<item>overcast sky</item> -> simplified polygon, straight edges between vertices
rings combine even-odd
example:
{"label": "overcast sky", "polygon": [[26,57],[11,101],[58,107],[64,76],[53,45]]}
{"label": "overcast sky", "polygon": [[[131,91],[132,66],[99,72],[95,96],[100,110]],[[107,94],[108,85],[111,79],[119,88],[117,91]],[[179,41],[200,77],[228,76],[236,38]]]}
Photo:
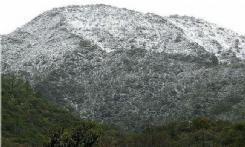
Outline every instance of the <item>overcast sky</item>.
{"label": "overcast sky", "polygon": [[218,24],[223,27],[231,29],[241,34],[245,35],[245,0],[0,0],[0,34],[5,34],[9,33],[13,31],[18,27],[20,27],[41,13],[52,8],[57,7],[69,5],[74,5],[94,4],[99,3],[111,5],[124,8],[132,9],[143,12],[148,12],[155,13],[159,15],[166,16],[173,14],[186,15],[193,16],[204,19],[211,22]]}

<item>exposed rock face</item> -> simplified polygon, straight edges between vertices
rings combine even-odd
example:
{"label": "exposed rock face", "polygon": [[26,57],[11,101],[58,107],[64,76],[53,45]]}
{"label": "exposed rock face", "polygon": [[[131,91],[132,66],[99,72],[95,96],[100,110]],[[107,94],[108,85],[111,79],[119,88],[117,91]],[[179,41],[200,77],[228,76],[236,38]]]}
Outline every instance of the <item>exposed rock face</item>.
{"label": "exposed rock face", "polygon": [[12,72],[18,73],[26,77],[37,91],[47,98],[51,99],[64,106],[71,105],[82,117],[101,120],[132,128],[139,128],[148,123],[156,124],[175,119],[188,119],[192,117],[203,115],[216,118],[237,120],[245,119],[245,37],[206,21],[185,16],[178,16],[162,17],[152,14],[144,14],[126,9],[122,9],[104,5],[89,5],[85,6],[73,6],[58,8],[45,12],[11,34],[1,36],[2,60],[2,73],[8,73]]}

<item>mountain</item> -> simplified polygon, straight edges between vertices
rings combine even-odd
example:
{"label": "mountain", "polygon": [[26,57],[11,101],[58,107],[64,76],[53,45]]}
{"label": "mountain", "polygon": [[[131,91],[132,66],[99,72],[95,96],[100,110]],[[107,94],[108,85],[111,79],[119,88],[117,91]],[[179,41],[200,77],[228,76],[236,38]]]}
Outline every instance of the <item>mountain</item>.
{"label": "mountain", "polygon": [[234,32],[203,20],[185,16],[175,16],[163,17],[149,13],[145,14],[130,10],[104,5],[87,5],[83,6],[71,6],[53,9],[45,12],[28,23],[10,34],[1,36],[2,60],[2,74],[14,73],[20,75],[30,82],[33,88],[44,97],[53,101],[64,107],[70,106],[78,112],[81,118],[88,118],[115,124],[129,129],[141,128],[145,125],[151,124],[155,125],[174,120],[187,120],[199,116],[208,116],[215,119],[234,120],[244,120],[245,108],[245,37]]}

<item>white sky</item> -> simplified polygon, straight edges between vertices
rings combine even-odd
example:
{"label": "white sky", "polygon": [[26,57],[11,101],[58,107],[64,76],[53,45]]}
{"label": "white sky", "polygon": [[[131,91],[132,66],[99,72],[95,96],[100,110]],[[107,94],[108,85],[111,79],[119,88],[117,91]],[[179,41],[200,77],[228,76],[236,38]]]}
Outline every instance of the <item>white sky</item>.
{"label": "white sky", "polygon": [[57,7],[69,5],[74,5],[94,4],[98,3],[107,4],[115,6],[120,7],[131,9],[143,12],[148,12],[155,13],[162,16],[167,16],[173,14],[186,15],[193,16],[204,19],[208,21],[233,30],[241,34],[245,35],[245,0],[119,0],[57,0],[0,0],[0,34],[6,34],[11,32],[18,27],[20,27],[41,13],[52,8]]}

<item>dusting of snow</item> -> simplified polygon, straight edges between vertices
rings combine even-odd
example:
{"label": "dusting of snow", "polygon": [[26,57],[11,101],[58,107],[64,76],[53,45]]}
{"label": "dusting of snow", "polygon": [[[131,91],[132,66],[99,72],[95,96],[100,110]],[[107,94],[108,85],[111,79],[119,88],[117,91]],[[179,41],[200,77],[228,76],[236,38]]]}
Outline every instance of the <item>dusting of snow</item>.
{"label": "dusting of snow", "polygon": [[245,58],[245,47],[244,38],[241,38],[240,35],[230,30],[223,28],[220,27],[215,24],[211,23],[209,23],[203,20],[185,16],[181,17],[177,16],[173,16],[175,17],[170,17],[169,20],[170,21],[177,26],[183,29],[186,36],[186,38],[190,39],[191,41],[195,42],[204,47],[209,52],[214,54],[221,59],[222,53],[229,52],[230,52],[234,53],[237,58],[244,60]]}
{"label": "dusting of snow", "polygon": [[163,17],[153,14],[143,14],[135,11],[103,5],[87,5],[85,6],[73,6],[58,8],[46,12],[37,17],[22,27],[10,34],[2,36],[1,46],[3,55],[2,60],[4,66],[3,71],[24,71],[28,73],[32,76],[39,74],[45,75],[50,72],[58,68],[64,61],[64,56],[71,54],[76,50],[80,50],[79,42],[82,40],[87,40],[96,45],[100,48],[108,53],[120,49],[142,48],[150,51],[161,52],[172,54],[178,54],[198,56],[199,52],[206,53],[215,54],[218,58],[220,62],[230,62],[231,58],[235,57],[245,61],[245,37],[239,35],[229,30],[221,28],[214,24],[209,23],[202,20],[191,17],[182,17],[178,16],[172,17]]}

